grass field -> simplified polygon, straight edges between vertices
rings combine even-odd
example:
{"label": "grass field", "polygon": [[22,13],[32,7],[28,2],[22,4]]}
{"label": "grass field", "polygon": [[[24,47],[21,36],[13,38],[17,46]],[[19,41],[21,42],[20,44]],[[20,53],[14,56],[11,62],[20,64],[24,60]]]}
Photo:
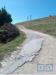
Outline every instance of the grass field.
{"label": "grass field", "polygon": [[0,60],[2,60],[5,55],[9,52],[14,51],[16,47],[20,45],[25,39],[26,38],[25,34],[21,32],[20,36],[18,36],[13,40],[5,44],[1,44],[0,42]]}

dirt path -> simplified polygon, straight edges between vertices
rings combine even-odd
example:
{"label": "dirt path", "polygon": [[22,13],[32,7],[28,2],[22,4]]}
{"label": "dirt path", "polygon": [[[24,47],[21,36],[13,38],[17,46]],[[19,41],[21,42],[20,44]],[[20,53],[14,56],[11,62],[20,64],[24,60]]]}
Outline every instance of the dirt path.
{"label": "dirt path", "polygon": [[[28,30],[23,27],[22,26],[22,31],[25,32],[29,32],[30,33],[31,32],[38,35],[37,38],[41,38],[40,37],[44,39],[43,46],[42,44],[41,54],[39,56],[39,63],[48,63],[46,64],[51,63],[56,64],[56,59],[55,61],[56,55],[56,38],[52,36],[45,34],[35,31],[31,30],[28,29]],[[25,30],[24,31],[24,29],[25,29]],[[34,35],[34,37],[35,37],[35,36]],[[32,38],[33,40],[33,37]],[[46,59],[46,60],[45,61],[45,59]]]}
{"label": "dirt path", "polygon": [[[56,38],[55,38],[52,36],[41,33],[36,31],[30,30],[28,30],[23,27],[21,27],[23,32],[27,31],[30,32],[34,33],[38,35],[39,35],[40,38],[41,36],[44,40],[42,47],[42,48],[39,55],[35,57],[35,58],[31,63],[29,62],[27,63],[19,69],[19,67],[14,73],[30,74],[37,74],[38,73],[37,70],[37,64],[53,64],[53,71],[51,72],[45,72],[47,71],[43,72],[44,73],[56,73]],[[42,72],[40,72],[41,73],[42,75]],[[28,66],[28,70],[27,68]]]}

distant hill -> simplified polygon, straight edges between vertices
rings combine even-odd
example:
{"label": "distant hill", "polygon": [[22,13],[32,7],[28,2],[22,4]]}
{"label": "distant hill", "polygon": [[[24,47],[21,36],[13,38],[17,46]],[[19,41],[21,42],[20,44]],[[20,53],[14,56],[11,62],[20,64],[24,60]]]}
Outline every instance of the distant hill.
{"label": "distant hill", "polygon": [[34,25],[45,24],[49,24],[51,22],[52,23],[56,23],[56,16],[49,16],[47,17],[41,18],[29,21],[22,22],[20,23],[15,24],[18,25],[25,25],[23,26],[28,25]]}

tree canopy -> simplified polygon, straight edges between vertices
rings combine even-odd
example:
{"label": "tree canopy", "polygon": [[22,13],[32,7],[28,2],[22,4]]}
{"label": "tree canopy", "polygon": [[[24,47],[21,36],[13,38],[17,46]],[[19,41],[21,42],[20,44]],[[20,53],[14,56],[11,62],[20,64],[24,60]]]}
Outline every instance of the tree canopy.
{"label": "tree canopy", "polygon": [[3,9],[0,9],[0,26],[5,25],[3,24],[8,23],[12,22],[12,20],[11,15],[7,12],[5,8],[1,8]]}

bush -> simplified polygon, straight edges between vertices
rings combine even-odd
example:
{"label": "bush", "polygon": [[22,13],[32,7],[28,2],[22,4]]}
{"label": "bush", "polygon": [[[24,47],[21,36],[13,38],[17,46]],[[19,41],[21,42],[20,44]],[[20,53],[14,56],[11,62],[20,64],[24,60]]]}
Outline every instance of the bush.
{"label": "bush", "polygon": [[3,9],[0,9],[0,26],[4,25],[6,23],[11,23],[12,21],[11,15],[7,12],[5,8],[1,8]]}
{"label": "bush", "polygon": [[20,31],[16,28],[17,27],[12,24],[8,23],[7,23],[5,24],[2,26],[1,25],[0,32],[0,43],[7,43],[9,41],[13,40],[15,37],[20,35]]}

